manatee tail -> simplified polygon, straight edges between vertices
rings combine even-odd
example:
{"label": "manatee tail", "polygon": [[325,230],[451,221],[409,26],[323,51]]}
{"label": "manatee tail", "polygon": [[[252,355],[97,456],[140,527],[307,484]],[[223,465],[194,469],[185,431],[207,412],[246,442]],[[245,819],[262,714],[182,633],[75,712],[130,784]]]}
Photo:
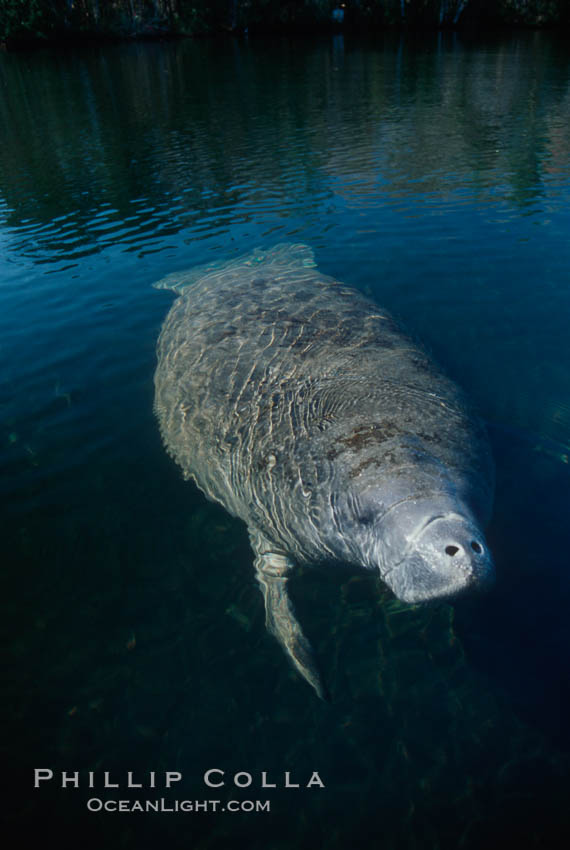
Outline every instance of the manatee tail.
{"label": "manatee tail", "polygon": [[262,264],[276,267],[278,269],[313,268],[316,264],[313,251],[309,246],[302,243],[280,243],[268,249],[258,248],[249,253],[228,260],[212,262],[172,273],[153,284],[155,289],[169,289],[181,296],[195,282],[211,275],[218,275],[230,272],[241,267],[256,267]]}
{"label": "manatee tail", "polygon": [[326,701],[330,701],[330,697],[319,671],[314,653],[297,620],[287,590],[287,583],[290,573],[294,566],[293,562],[285,555],[274,551],[274,547],[256,530],[249,529],[250,537],[255,554],[256,576],[264,594],[267,628],[280,642],[296,669],[314,689],[319,697]]}

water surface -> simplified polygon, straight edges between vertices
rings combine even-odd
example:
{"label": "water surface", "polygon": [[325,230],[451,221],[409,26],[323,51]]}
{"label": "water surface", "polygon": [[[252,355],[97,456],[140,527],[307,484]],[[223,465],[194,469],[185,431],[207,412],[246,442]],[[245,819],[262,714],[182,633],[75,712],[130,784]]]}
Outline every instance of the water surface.
{"label": "water surface", "polygon": [[[434,35],[425,39],[224,41],[129,45],[0,56],[0,446],[4,582],[2,623],[8,650],[4,759],[15,795],[7,814],[22,835],[31,826],[56,833],[61,846],[174,847],[381,848],[493,847],[506,838],[522,847],[549,847],[568,828],[569,754],[569,658],[570,290],[570,53],[557,36],[532,33],[478,42]],[[364,291],[398,315],[474,398],[489,426],[497,467],[497,500],[489,537],[497,561],[498,584],[489,597],[424,608],[402,607],[369,576],[304,572],[293,586],[299,615],[321,658],[334,701],[323,705],[288,667],[280,647],[266,633],[245,529],[183,480],[162,447],[152,409],[156,338],[173,296],[150,285],[166,274],[287,240],[311,244],[320,269]],[[102,791],[31,787],[33,767],[85,773],[182,771],[184,786],[174,791]],[[92,798],[271,799],[271,813],[87,814],[85,802]],[[318,769],[326,789],[260,791],[260,771],[280,777],[288,769],[301,784]],[[201,773],[211,767],[254,774],[252,789],[205,789]]]}

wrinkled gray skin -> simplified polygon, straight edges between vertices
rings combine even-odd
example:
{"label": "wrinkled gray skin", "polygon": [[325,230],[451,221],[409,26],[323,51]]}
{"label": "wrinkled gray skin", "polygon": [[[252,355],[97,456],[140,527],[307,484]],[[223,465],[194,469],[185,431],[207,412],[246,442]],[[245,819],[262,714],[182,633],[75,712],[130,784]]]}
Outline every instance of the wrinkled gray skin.
{"label": "wrinkled gray skin", "polygon": [[287,579],[295,564],[344,562],[377,572],[399,599],[414,603],[455,594],[489,579],[494,568],[480,527],[489,519],[493,487],[493,468],[484,431],[460,392],[377,304],[316,270],[309,247],[285,244],[222,264],[173,275],[156,285],[181,293],[165,320],[158,343],[158,365],[155,377],[157,415],[167,450],[207,496],[247,523],[255,556],[255,569],[265,597],[267,627],[276,635],[302,675],[324,696],[324,690],[311,649],[296,619],[287,592]]}

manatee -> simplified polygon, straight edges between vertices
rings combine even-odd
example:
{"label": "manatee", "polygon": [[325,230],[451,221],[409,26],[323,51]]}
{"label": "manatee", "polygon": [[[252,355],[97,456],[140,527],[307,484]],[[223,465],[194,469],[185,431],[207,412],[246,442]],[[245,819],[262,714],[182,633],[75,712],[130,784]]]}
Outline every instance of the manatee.
{"label": "manatee", "polygon": [[256,573],[265,601],[266,623],[296,667],[321,697],[327,696],[313,651],[297,620],[288,593],[288,581],[297,564],[332,566],[341,563],[376,572],[397,598],[411,604],[453,596],[467,588],[486,585],[493,575],[493,564],[482,530],[490,516],[493,494],[493,465],[484,427],[463,394],[384,309],[365,296],[317,270],[312,250],[304,244],[282,244],[232,260],[167,276],[155,286],[173,289],[178,295],[165,320],[158,340],[155,407],[164,444],[187,478],[193,479],[205,495],[247,523]]}

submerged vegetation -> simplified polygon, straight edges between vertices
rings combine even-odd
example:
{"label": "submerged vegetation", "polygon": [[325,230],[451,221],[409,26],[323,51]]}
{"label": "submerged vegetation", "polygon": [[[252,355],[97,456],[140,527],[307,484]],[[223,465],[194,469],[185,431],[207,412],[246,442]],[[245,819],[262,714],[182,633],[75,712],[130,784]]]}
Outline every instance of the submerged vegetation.
{"label": "submerged vegetation", "polygon": [[0,42],[10,45],[40,40],[89,37],[123,37],[156,38],[183,35],[199,35],[218,32],[302,30],[316,30],[334,26],[361,28],[393,26],[428,27],[457,27],[477,23],[485,26],[508,25],[546,26],[570,22],[570,9],[567,0],[348,0],[344,2],[332,0],[204,0],[0,0]]}

